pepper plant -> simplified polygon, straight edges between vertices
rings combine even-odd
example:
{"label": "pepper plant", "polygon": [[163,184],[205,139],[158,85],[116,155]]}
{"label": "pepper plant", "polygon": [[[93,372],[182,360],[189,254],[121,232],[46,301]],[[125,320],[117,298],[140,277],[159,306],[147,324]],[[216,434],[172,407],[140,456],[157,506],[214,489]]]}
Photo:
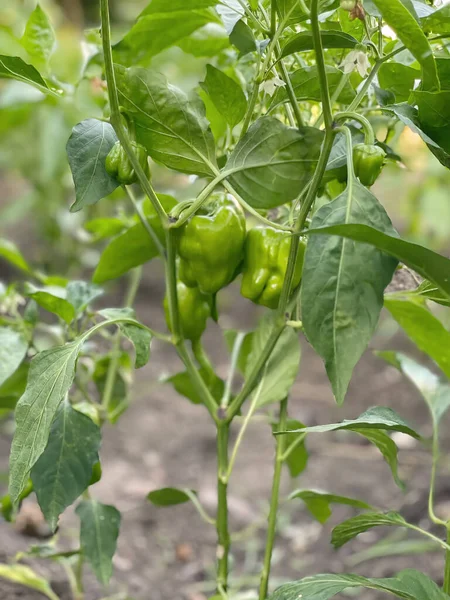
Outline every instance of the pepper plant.
{"label": "pepper plant", "polygon": [[[310,435],[345,429],[360,434],[380,450],[398,484],[397,449],[390,432],[423,438],[389,407],[374,407],[352,420],[309,427],[289,417],[290,391],[299,370],[301,339],[308,342],[323,360],[337,404],[343,404],[354,369],[375,331],[383,304],[418,347],[429,355],[441,372],[439,376],[402,354],[390,352],[380,355],[414,382],[429,405],[433,423],[433,467],[430,486],[429,516],[433,522],[450,532],[450,521],[435,515],[433,494],[439,453],[439,422],[449,405],[450,335],[435,310],[450,303],[450,260],[428,249],[402,239],[371,189],[386,162],[401,162],[391,145],[405,125],[419,135],[440,163],[450,168],[450,70],[446,38],[450,37],[450,6],[412,0],[152,0],[123,38],[112,46],[108,0],[100,0],[101,24],[99,42],[90,33],[90,53],[85,69],[102,69],[108,101],[101,118],[87,117],[74,127],[66,148],[76,192],[71,212],[87,211],[121,186],[136,215],[121,219],[112,216],[89,222],[99,240],[108,240],[90,283],[49,276],[27,263],[16,247],[4,240],[0,253],[29,279],[4,290],[1,336],[5,354],[0,374],[2,409],[15,408],[16,427],[11,448],[9,494],[2,499],[3,514],[11,520],[23,498],[34,491],[51,531],[57,530],[59,517],[74,501],[80,522],[80,548],[69,553],[47,548],[33,551],[63,561],[67,568],[75,600],[83,599],[82,570],[87,562],[103,585],[108,583],[121,522],[118,509],[99,503],[89,488],[102,475],[98,460],[102,425],[116,422],[127,405],[125,387],[129,359],[121,344],[126,337],[134,344],[136,369],[148,363],[152,338],[171,345],[186,369],[169,380],[177,391],[208,411],[217,439],[217,513],[209,516],[192,490],[169,488],[149,491],[148,500],[159,507],[192,501],[203,519],[217,530],[215,599],[234,597],[230,577],[230,534],[228,520],[228,486],[240,445],[252,416],[259,410],[272,424],[276,448],[265,551],[257,596],[260,600],[327,599],[349,588],[369,588],[407,599],[450,598],[450,542],[406,521],[399,513],[382,511],[360,500],[299,488],[290,498],[302,500],[321,523],[327,520],[333,504],[351,505],[361,513],[334,528],[332,542],[338,548],[364,531],[380,526],[403,527],[431,538],[446,554],[443,588],[420,571],[408,570],[386,580],[345,574],[315,575],[270,591],[270,577],[283,465],[297,478],[308,463],[305,442]],[[25,55],[0,57],[0,75],[32,85],[53,103],[75,103],[73,87],[57,80],[48,69],[53,33],[45,13],[37,6],[21,41]],[[241,296],[268,309],[254,332],[222,331],[231,351],[226,382],[217,375],[201,338],[210,318],[221,324],[218,294],[234,280],[240,280]],[[164,302],[168,331],[162,332],[138,320],[132,308],[139,284],[141,265],[159,259],[164,264],[166,291]],[[150,66],[153,57],[173,45],[208,60],[203,81],[188,96]],[[160,167],[192,176],[192,199],[182,201],[155,188],[150,172]],[[103,283],[129,273],[131,279],[124,308],[92,309]],[[19,563],[0,567],[0,575],[35,587],[54,600],[55,592],[28,568]],[[416,290],[384,293],[397,270],[407,268],[418,274],[421,284]],[[40,308],[57,316],[56,329],[39,320]],[[241,423],[235,444],[230,448],[230,428]]]}

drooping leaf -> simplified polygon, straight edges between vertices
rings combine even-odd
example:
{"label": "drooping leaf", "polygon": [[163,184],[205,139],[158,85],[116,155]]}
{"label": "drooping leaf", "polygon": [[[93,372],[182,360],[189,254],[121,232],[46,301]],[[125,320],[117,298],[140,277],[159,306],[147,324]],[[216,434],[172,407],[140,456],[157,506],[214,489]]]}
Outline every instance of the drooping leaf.
{"label": "drooping leaf", "polygon": [[107,586],[112,574],[112,560],[116,550],[121,518],[120,512],[115,507],[102,504],[94,500],[84,500],[77,507],[76,512],[81,521],[80,538],[81,549],[100,583]]}
{"label": "drooping leaf", "polygon": [[25,357],[28,347],[28,343],[23,334],[8,327],[0,327],[0,386],[2,386],[15,372],[19,367]]}
{"label": "drooping leaf", "polygon": [[450,384],[443,381],[436,375],[426,367],[418,363],[403,353],[383,351],[376,354],[398,369],[411,381],[420,392],[425,400],[429,408],[435,424],[437,425],[440,420],[450,407]]}
{"label": "drooping leaf", "polygon": [[232,129],[237,124],[245,117],[247,106],[247,101],[241,87],[234,80],[218,69],[208,63],[205,81],[201,85],[203,89],[209,96],[218,111],[225,119]]}
{"label": "drooping leaf", "polygon": [[423,74],[423,85],[425,90],[438,90],[440,86],[437,71],[436,64],[432,50],[428,40],[423,31],[421,26],[400,0],[372,0],[380,11],[385,22],[394,30],[398,37],[422,66]]}
{"label": "drooping leaf", "polygon": [[53,51],[55,44],[55,35],[47,15],[38,3],[31,14],[27,22],[24,33],[21,39],[22,44],[26,50],[32,62],[37,68],[46,70],[49,59]]}
{"label": "drooping leaf", "polygon": [[253,52],[257,50],[257,43],[254,36],[253,32],[249,26],[241,18],[236,24],[230,34],[229,39],[231,43],[239,50],[240,57],[244,56],[249,53]]}
{"label": "drooping leaf", "polygon": [[396,413],[392,409],[384,407],[372,407],[366,411],[357,418],[352,420],[344,420],[339,423],[306,427],[296,430],[284,432],[287,433],[323,433],[333,431],[343,430],[358,431],[365,429],[371,429],[401,432],[420,440],[420,435],[413,429]]}
{"label": "drooping leaf", "polygon": [[27,63],[19,57],[0,55],[0,78],[10,78],[31,85],[44,93],[48,92],[48,86],[37,69],[33,66]]}
{"label": "drooping leaf", "polygon": [[60,514],[78,498],[89,486],[94,465],[99,461],[98,453],[101,441],[100,428],[88,417],[75,410],[67,400],[62,402],[56,414],[51,427],[48,444],[31,471],[31,477],[40,507],[53,532],[57,525]]}
{"label": "drooping leaf", "polygon": [[[265,369],[263,385],[258,398],[258,406],[263,406],[267,404],[280,401],[286,397],[296,378],[299,370],[301,352],[299,339],[297,334],[292,328],[286,327],[277,342]],[[274,316],[269,314],[262,319],[253,335],[251,352],[246,363],[246,374],[248,375],[252,370],[267,342],[273,329]]]}
{"label": "drooping leaf", "polygon": [[34,590],[45,596],[51,600],[59,600],[57,595],[53,591],[47,580],[39,575],[32,569],[26,565],[18,564],[0,564],[0,578],[6,579],[8,581],[22,585]]}
{"label": "drooping leaf", "polygon": [[355,433],[359,433],[378,448],[387,464],[389,465],[394,481],[399,488],[403,490],[405,489],[405,484],[399,476],[398,471],[398,449],[396,444],[386,432],[379,429],[371,429],[363,428],[359,430],[354,428]]}
{"label": "drooping leaf", "polygon": [[146,365],[150,357],[150,346],[152,338],[150,331],[148,329],[129,324],[121,324],[120,328],[123,333],[132,343],[135,349],[136,356],[135,357],[135,368],[138,369]]}
{"label": "drooping leaf", "polygon": [[37,304],[46,310],[58,316],[70,325],[75,316],[75,309],[73,305],[65,299],[66,293],[64,289],[53,286],[49,286],[46,288],[38,288],[30,284],[28,284],[26,289],[28,297],[32,298]]}
{"label": "drooping leaf", "polygon": [[116,73],[119,98],[127,113],[133,120],[135,126],[137,141],[144,145],[152,158],[170,168],[187,173],[210,176],[217,171],[214,140],[205,118],[189,101],[182,91],[168,83],[163,75],[149,70],[138,68],[126,69],[117,65]]}
{"label": "drooping leaf", "polygon": [[[351,242],[332,236],[328,237],[310,236],[305,255],[301,295],[302,317],[305,333],[309,341],[324,361],[337,403],[342,404],[355,366],[366,348],[375,330],[383,304],[383,293],[394,273],[397,261],[369,245]],[[395,236],[395,231],[384,209],[371,192],[355,179],[350,179],[345,191],[333,201],[325,205],[314,214],[310,230],[350,223],[365,224]]]}
{"label": "drooping leaf", "polygon": [[0,257],[2,258],[20,270],[26,273],[31,274],[32,272],[31,268],[15,244],[5,239],[0,239]]}
{"label": "drooping leaf", "polygon": [[15,505],[26,484],[30,471],[44,451],[47,444],[52,422],[60,404],[72,385],[75,373],[76,362],[83,342],[83,337],[63,346],[55,347],[40,353],[32,360],[26,390],[17,405],[15,414],[16,428],[11,449],[10,464],[9,492]]}
{"label": "drooping leaf", "polygon": [[[291,445],[295,443],[295,446],[290,451],[285,461],[291,477],[296,477],[304,471],[307,465],[309,457],[306,447],[304,439],[298,443],[298,436],[295,434],[286,434],[284,445],[286,451]],[[286,426],[289,429],[298,429],[304,427],[304,424],[294,419],[288,419]]]}
{"label": "drooping leaf", "polygon": [[332,513],[331,506],[333,504],[347,505],[359,509],[373,509],[370,505],[363,501],[356,499],[338,495],[311,490],[296,490],[289,495],[289,499],[301,499],[305,504],[310,512],[316,520],[323,524],[328,520]]}
{"label": "drooping leaf", "polygon": [[255,208],[272,208],[293,200],[311,179],[320,151],[323,133],[315,128],[292,129],[286,126],[273,117],[265,117],[257,120],[239,142],[231,154],[224,169],[229,174],[228,178],[245,201]]}
{"label": "drooping leaf", "polygon": [[81,281],[72,281],[67,284],[66,291],[66,299],[74,307],[76,314],[80,314],[88,307],[91,302],[103,294],[103,290],[98,286],[89,282]]}
{"label": "drooping leaf", "polygon": [[[164,507],[168,506],[172,506],[185,503],[191,500],[190,496],[183,489],[171,488],[162,488],[151,492],[147,495],[147,499],[156,506]],[[196,492],[191,489],[191,493],[195,494]]]}
{"label": "drooping leaf", "polygon": [[[313,38],[312,32],[308,31],[303,31],[296,34],[286,42],[282,48],[281,58],[285,57],[291,54],[310,50],[314,49]],[[335,30],[337,31],[321,31],[321,36],[323,48],[341,48],[352,49],[358,44],[358,40],[353,37],[353,36],[341,31]]]}
{"label": "drooping leaf", "polygon": [[[190,376],[185,370],[169,377],[162,381],[172,384],[175,390],[181,395],[185,397],[194,404],[200,404],[204,401],[198,393],[196,388],[193,384]],[[217,402],[220,402],[224,393],[225,385],[223,380],[216,375],[212,380],[212,375],[203,369],[199,369],[199,373],[205,382],[212,395]]]}
{"label": "drooping leaf", "polygon": [[393,512],[384,513],[376,512],[367,512],[347,520],[341,523],[333,529],[331,541],[335,548],[339,548],[358,535],[375,527],[384,526],[393,526],[408,527],[407,523],[399,513]]}
{"label": "drooping leaf", "polygon": [[421,275],[434,283],[450,298],[450,260],[439,254],[417,244],[411,243],[364,224],[340,224],[338,225],[327,225],[320,229],[314,227],[302,233],[310,235],[337,235],[368,244],[372,244],[381,251],[394,257]]}
{"label": "drooping leaf", "polygon": [[116,142],[117,138],[113,128],[110,124],[96,119],[86,119],[75,126],[67,144],[67,154],[75,185],[76,199],[70,210],[75,212],[95,203],[115,190],[119,185],[116,179],[107,173],[105,166],[105,161],[109,152]]}

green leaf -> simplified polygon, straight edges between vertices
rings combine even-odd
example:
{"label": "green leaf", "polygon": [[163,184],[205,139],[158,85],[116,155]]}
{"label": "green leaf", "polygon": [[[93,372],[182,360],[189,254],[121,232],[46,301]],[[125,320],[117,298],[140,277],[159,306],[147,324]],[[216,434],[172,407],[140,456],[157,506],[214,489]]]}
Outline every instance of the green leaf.
{"label": "green leaf", "polygon": [[359,416],[357,419],[349,420],[344,420],[339,423],[306,427],[296,430],[284,432],[284,433],[304,433],[308,434],[313,433],[323,433],[332,431],[347,430],[360,432],[360,430],[371,429],[391,431],[398,431],[420,440],[420,435],[414,430],[396,413],[392,409],[385,407],[372,407]]}
{"label": "green leaf", "polygon": [[20,270],[28,274],[32,274],[32,270],[19,250],[16,245],[8,240],[0,238],[0,257],[2,258]]}
{"label": "green leaf", "polygon": [[398,475],[398,449],[396,444],[387,433],[379,429],[354,429],[353,431],[360,434],[377,447],[382,454],[384,459],[389,466],[395,483],[401,490],[405,490],[405,484]]}
{"label": "green leaf", "polygon": [[[158,249],[144,226],[138,223],[111,241],[106,247],[101,256],[93,277],[94,283],[101,283],[119,277],[133,268],[144,264],[158,255]],[[161,222],[153,207],[147,207],[144,203],[144,212],[150,225],[160,240],[164,242],[164,234]],[[175,199],[167,195],[158,194],[158,198],[166,211],[170,211],[176,204]]]}
{"label": "green leaf", "polygon": [[407,527],[408,524],[399,513],[393,512],[384,513],[374,512],[368,512],[349,519],[343,522],[333,529],[331,541],[335,548],[339,548],[360,534],[378,526],[396,526]]}
{"label": "green leaf", "polygon": [[[358,40],[353,37],[353,36],[341,31],[335,30],[337,31],[321,31],[321,36],[323,48],[341,48],[352,49],[358,44]],[[312,32],[308,31],[303,31],[295,35],[286,42],[282,48],[281,58],[282,58],[291,54],[310,50],[314,49],[313,38]]]}
{"label": "green leaf", "polygon": [[0,387],[17,371],[25,356],[28,348],[28,342],[22,334],[8,327],[0,327]]}
{"label": "green leaf", "polygon": [[84,223],[84,229],[93,235],[95,239],[94,241],[99,241],[116,235],[122,232],[125,227],[125,224],[120,218],[107,217],[94,219]]}
{"label": "green leaf", "polygon": [[112,559],[115,554],[119,532],[121,517],[120,513],[115,507],[102,504],[94,500],[85,500],[78,505],[76,512],[79,517],[81,522],[80,539],[81,548],[84,555],[91,566],[99,582],[107,586],[112,574]]}
{"label": "green leaf", "polygon": [[75,501],[89,486],[94,466],[99,460],[98,453],[101,442],[100,428],[88,417],[75,410],[66,399],[58,409],[52,424],[49,436],[48,444],[31,471],[31,477],[40,507],[53,532],[56,529],[59,517],[63,511]]}
{"label": "green leaf", "polygon": [[188,100],[185,94],[177,88],[169,84],[163,75],[152,71],[139,68],[126,69],[117,65],[116,72],[119,98],[127,113],[133,120],[135,125],[137,141],[144,145],[152,158],[170,168],[186,173],[210,176],[217,172],[214,140],[204,116]]}
{"label": "green leaf", "polygon": [[[263,406],[267,404],[280,401],[288,395],[290,389],[294,383],[298,373],[300,362],[301,353],[299,337],[294,329],[286,327],[277,342],[264,371],[264,382],[258,398],[258,407]],[[252,341],[252,350],[248,358],[246,366],[247,376],[252,370],[267,342],[273,330],[274,316],[268,313],[260,322],[254,333]]]}
{"label": "green leaf", "polygon": [[440,86],[435,61],[431,47],[425,35],[421,26],[400,0],[372,0],[380,11],[384,20],[395,32],[401,41],[421,65],[423,72],[423,85],[425,90],[438,90]]}
{"label": "green leaf", "polygon": [[438,57],[436,61],[438,72],[439,77],[441,85],[441,90],[450,90],[450,58]]}
{"label": "green leaf", "polygon": [[170,6],[173,2],[159,3],[151,2],[136,23],[120,42],[113,47],[113,57],[115,62],[128,66],[134,65],[140,62],[149,62],[151,58],[171,46],[175,45],[198,29],[210,22],[217,21],[217,17],[212,10],[204,9],[195,9],[189,8],[185,5],[176,10]]}
{"label": "green leaf", "polygon": [[[397,264],[395,260],[369,245],[354,243],[331,236],[325,237],[312,236],[307,245],[303,270],[301,295],[302,319],[306,336],[318,354],[323,358],[337,404],[343,403],[353,370],[367,346],[376,328],[383,303],[383,292],[391,280]],[[361,185],[356,179],[351,179],[343,193],[334,200],[320,208],[312,218],[311,231],[337,224],[362,223],[372,226],[388,234],[396,235],[390,220],[382,206],[366,187]]]}
{"label": "green leaf", "polygon": [[415,386],[420,392],[429,407],[434,422],[436,426],[450,407],[450,384],[443,382],[435,374],[425,367],[404,354],[397,352],[382,351],[376,354],[382,358],[402,372]]}
{"label": "green leaf", "polygon": [[[201,404],[203,401],[202,397],[198,395],[196,387],[194,386],[188,373],[184,371],[171,376],[163,380],[164,383],[170,383],[179,394],[185,397],[194,404]],[[217,402],[221,401],[224,391],[225,385],[223,380],[216,375],[212,381],[211,378],[211,374],[204,369],[199,369],[199,373],[206,383],[212,395]]]}
{"label": "green leaf", "polygon": [[418,107],[418,115],[415,119],[419,126],[419,133],[426,142],[433,153],[444,166],[450,169],[450,143],[449,139],[450,131],[450,110],[448,104],[450,100],[450,90],[435,93],[419,91],[414,92],[414,96]]}
{"label": "green leaf", "polygon": [[24,33],[21,39],[21,42],[31,59],[31,63],[39,69],[47,69],[48,62],[55,45],[55,35],[52,27],[46,14],[42,9],[38,3],[37,6],[31,14],[27,22]]}
{"label": "green leaf", "polygon": [[209,23],[195,31],[189,36],[180,41],[177,45],[185,52],[191,54],[196,57],[210,57],[215,56],[229,46],[230,42],[226,31],[221,25],[214,23]]}
{"label": "green leaf", "polygon": [[289,499],[301,499],[305,504],[310,512],[316,520],[323,524],[328,520],[332,513],[330,505],[335,504],[346,505],[361,509],[373,509],[370,505],[360,500],[338,495],[315,491],[313,490],[296,490],[289,495]]}
{"label": "green leaf", "polygon": [[122,332],[132,343],[135,349],[136,356],[135,357],[135,368],[138,369],[144,366],[148,363],[150,356],[150,347],[152,336],[149,330],[132,324],[121,324],[120,328]]}
{"label": "green leaf", "polygon": [[448,596],[428,577],[422,573],[412,570],[406,570],[399,573],[396,577],[383,579],[370,579],[357,575],[347,575],[323,574],[307,577],[299,581],[285,584],[280,587],[270,596],[268,600],[298,600],[302,597],[306,600],[327,600],[348,589],[357,588],[366,588],[386,592],[407,600],[448,600]]}
{"label": "green leaf", "polygon": [[18,57],[15,57],[0,55],[0,78],[10,78],[33,86],[45,93],[48,92],[48,86],[38,71],[34,66],[28,64]]}
{"label": "green leaf", "polygon": [[25,390],[29,367],[29,363],[23,362],[8,379],[6,379],[0,387],[0,407],[3,408],[10,406],[14,408],[18,400]]}
{"label": "green leaf", "polygon": [[45,578],[40,576],[33,570],[27,566],[19,564],[5,565],[7,564],[0,564],[0,578],[6,579],[8,581],[22,585],[35,590],[44,595],[51,600],[59,600],[57,595],[52,590],[49,584]]}
{"label": "green leaf", "polygon": [[[298,100],[321,101],[321,91],[318,73],[316,66],[310,66],[296,70],[289,76],[294,90],[295,96]],[[327,79],[331,95],[342,81],[343,72],[337,68],[326,65]],[[273,97],[269,110],[272,110],[282,103],[288,101],[288,97],[285,87],[280,87]],[[345,104],[350,104],[355,97],[355,93],[349,82],[343,89],[339,96],[338,101]]]}
{"label": "green leaf", "polygon": [[89,282],[81,281],[72,281],[67,284],[66,291],[66,299],[74,308],[77,315],[83,312],[90,304],[94,300],[103,294],[103,290],[98,286]]}
{"label": "green leaf", "polygon": [[67,144],[67,154],[75,186],[76,200],[71,207],[71,212],[75,212],[87,206],[94,204],[114,191],[119,185],[116,179],[107,173],[105,165],[106,157],[117,140],[113,127],[108,123],[95,119],[86,119],[75,126]]}
{"label": "green leaf", "polygon": [[236,82],[221,71],[208,63],[206,67],[207,71],[205,81],[200,85],[209,96],[218,111],[225,119],[232,129],[237,124],[245,117],[247,107],[247,101],[241,88]]}
{"label": "green leaf", "polygon": [[[305,444],[305,440],[300,441],[302,442],[296,444],[295,447],[290,450],[288,456],[285,460],[287,466],[291,477],[294,478],[301,474],[305,469],[308,463],[309,455]],[[286,451],[290,446],[292,444],[299,440],[297,434],[287,434],[285,438],[284,447]],[[296,429],[305,427],[304,424],[294,419],[288,419],[286,426],[289,429]]]}
{"label": "green leaf", "polygon": [[384,62],[381,66],[378,72],[378,78],[381,88],[392,92],[395,96],[396,101],[399,102],[407,101],[411,93],[414,89],[416,79],[420,79],[420,72],[410,67],[399,63],[389,62]]}
{"label": "green leaf", "polygon": [[54,286],[49,286],[46,288],[37,288],[29,283],[26,288],[27,296],[31,298],[40,306],[46,310],[58,316],[68,324],[70,324],[75,317],[75,309],[73,305],[65,299],[66,291],[62,288],[58,288]]}
{"label": "green leaf", "polygon": [[151,0],[150,4],[144,9],[140,15],[140,17],[151,14],[167,12],[176,12],[182,10],[195,10],[213,7],[217,4],[217,0],[173,0],[169,3],[165,0]]}
{"label": "green leaf", "polygon": [[[168,506],[172,506],[185,503],[191,500],[190,496],[186,492],[185,490],[174,488],[162,488],[151,492],[147,495],[147,499],[156,506],[164,507]],[[197,493],[193,490],[189,491],[194,494]]]}
{"label": "green leaf", "polygon": [[419,287],[409,293],[426,299],[427,300],[449,307],[450,305],[450,297],[446,295],[435,285],[429,281],[425,280],[419,285]]}
{"label": "green leaf", "polygon": [[[228,34],[231,34],[236,25],[241,19],[245,14],[245,10],[242,4],[237,0],[221,0],[221,2],[217,5],[216,9],[223,22],[223,23]],[[247,0],[244,0],[245,4],[247,4]]]}
{"label": "green leaf", "polygon": [[314,171],[319,156],[323,133],[315,128],[294,129],[286,126],[273,117],[265,117],[257,120],[238,143],[230,156],[224,169],[230,181],[246,202],[256,209],[267,209],[282,205],[296,198],[310,180]]}
{"label": "green leaf", "polygon": [[48,441],[51,424],[61,402],[70,389],[74,378],[76,363],[84,338],[80,338],[64,346],[55,347],[37,354],[31,362],[27,385],[25,392],[18,402],[15,415],[16,427],[12,444],[10,459],[10,469],[9,492],[15,505],[26,484],[30,471],[44,451]]}
{"label": "green leaf", "polygon": [[253,340],[254,332],[250,332],[246,333],[233,330],[224,330],[223,332],[226,343],[229,351],[232,352],[235,342],[237,335],[241,335],[244,336],[240,347],[239,354],[237,361],[237,366],[241,373],[241,374],[245,375],[247,362],[252,349]]}
{"label": "green leaf", "polygon": [[341,224],[317,228],[312,228],[302,233],[309,235],[337,235],[360,242],[373,245],[383,252],[394,257],[421,275],[435,284],[450,298],[450,260],[445,257],[417,244],[411,243],[364,224]]}
{"label": "green leaf", "polygon": [[450,377],[450,334],[444,326],[422,303],[396,297],[396,295],[392,295],[385,298],[385,306],[402,328],[411,340],[415,343],[418,348],[432,358],[449,379]]}
{"label": "green leaf", "polygon": [[[110,422],[114,424],[123,413],[129,404],[128,391],[128,386],[129,374],[131,369],[130,358],[126,352],[122,352],[119,357],[119,367],[116,371],[116,375],[113,383],[111,397],[108,407],[108,418]],[[109,370],[113,357],[111,354],[97,359],[92,377],[100,397],[103,397]]]}
{"label": "green leaf", "polygon": [[249,26],[242,20],[239,20],[234,27],[229,37],[230,42],[239,50],[239,56],[241,57],[249,53],[256,51],[257,49],[256,41],[253,33]]}
{"label": "green leaf", "polygon": [[422,24],[424,31],[428,32],[439,33],[448,33],[450,22],[450,6],[448,4],[440,6],[440,8],[422,20]]}

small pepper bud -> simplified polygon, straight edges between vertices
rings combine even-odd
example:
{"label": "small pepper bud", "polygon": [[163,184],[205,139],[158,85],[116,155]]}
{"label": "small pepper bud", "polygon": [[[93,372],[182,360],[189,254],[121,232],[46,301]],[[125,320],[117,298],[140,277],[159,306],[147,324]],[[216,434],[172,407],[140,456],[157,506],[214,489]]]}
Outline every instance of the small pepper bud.
{"label": "small pepper bud", "polygon": [[353,10],[351,11],[350,12],[349,19],[352,21],[356,19],[358,19],[362,21],[364,21],[365,17],[365,11],[361,3],[357,2]]}
{"label": "small pepper bud", "polygon": [[358,0],[341,0],[340,3],[340,8],[348,12],[350,12],[354,10],[358,3]]}

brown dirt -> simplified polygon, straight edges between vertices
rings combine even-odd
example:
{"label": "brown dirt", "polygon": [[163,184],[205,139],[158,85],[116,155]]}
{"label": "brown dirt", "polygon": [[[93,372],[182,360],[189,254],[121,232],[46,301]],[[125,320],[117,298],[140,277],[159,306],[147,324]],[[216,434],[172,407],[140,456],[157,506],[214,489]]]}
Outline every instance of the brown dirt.
{"label": "brown dirt", "polygon": [[[136,600],[204,600],[213,589],[215,538],[213,529],[202,522],[191,505],[164,509],[152,507],[144,498],[151,489],[166,486],[183,486],[196,489],[206,508],[213,513],[215,498],[215,441],[214,430],[204,410],[180,397],[168,386],[152,383],[168,371],[175,372],[180,366],[171,349],[155,343],[150,364],[137,373],[133,403],[114,428],[106,427],[102,450],[103,478],[92,490],[96,498],[115,505],[122,511],[123,520],[110,593],[126,592]],[[298,480],[292,481],[284,473],[283,494],[295,488],[316,488],[361,498],[384,509],[402,510],[406,518],[427,528],[426,506],[429,471],[429,459],[418,443],[400,450],[401,475],[409,484],[405,495],[393,484],[389,469],[376,450],[351,434],[312,435],[308,441],[310,460],[307,470]],[[332,525],[353,514],[351,509],[338,508],[324,528],[315,523],[299,501],[282,506],[274,558],[273,585],[314,573],[354,571],[369,576],[389,576],[406,567],[419,568],[439,579],[443,569],[443,558],[440,552],[411,556],[385,557],[355,565],[355,554],[367,549],[371,543],[391,531],[369,532],[336,553],[329,544]],[[346,403],[341,409],[334,404],[322,363],[302,339],[303,357],[299,379],[292,391],[289,415],[309,424],[325,423],[356,416],[374,404],[390,406],[426,434],[430,433],[427,413],[415,390],[394,370],[367,352],[356,369]],[[244,529],[253,523],[263,523],[252,535],[245,536],[233,546],[233,582],[242,584],[244,589],[255,589],[264,547],[264,522],[260,520],[267,507],[270,491],[274,443],[267,424],[256,421],[249,429],[234,471],[230,492],[231,527],[234,532]],[[138,313],[143,322],[161,325],[161,314],[153,308],[161,293],[161,287],[148,279],[138,303]],[[8,523],[0,522],[0,558],[2,562],[36,541],[19,535]],[[233,311],[233,295],[225,298],[226,326],[249,327],[257,315],[253,306],[242,303]],[[385,320],[371,348],[410,348]],[[55,590],[63,600],[70,598],[61,567],[40,561],[38,568],[50,577]],[[39,600],[42,596],[19,586],[0,582],[0,600]],[[217,330],[212,326],[207,342],[220,373],[225,374],[228,359],[224,344],[217,344]],[[67,543],[76,544],[76,517],[70,509],[61,521],[60,536]],[[0,436],[0,470],[6,471],[10,437],[6,426]],[[86,580],[86,600],[98,600],[105,595],[87,573]],[[438,488],[437,499],[444,509],[449,497],[449,488]],[[364,593],[358,597],[371,599],[379,596]]]}

